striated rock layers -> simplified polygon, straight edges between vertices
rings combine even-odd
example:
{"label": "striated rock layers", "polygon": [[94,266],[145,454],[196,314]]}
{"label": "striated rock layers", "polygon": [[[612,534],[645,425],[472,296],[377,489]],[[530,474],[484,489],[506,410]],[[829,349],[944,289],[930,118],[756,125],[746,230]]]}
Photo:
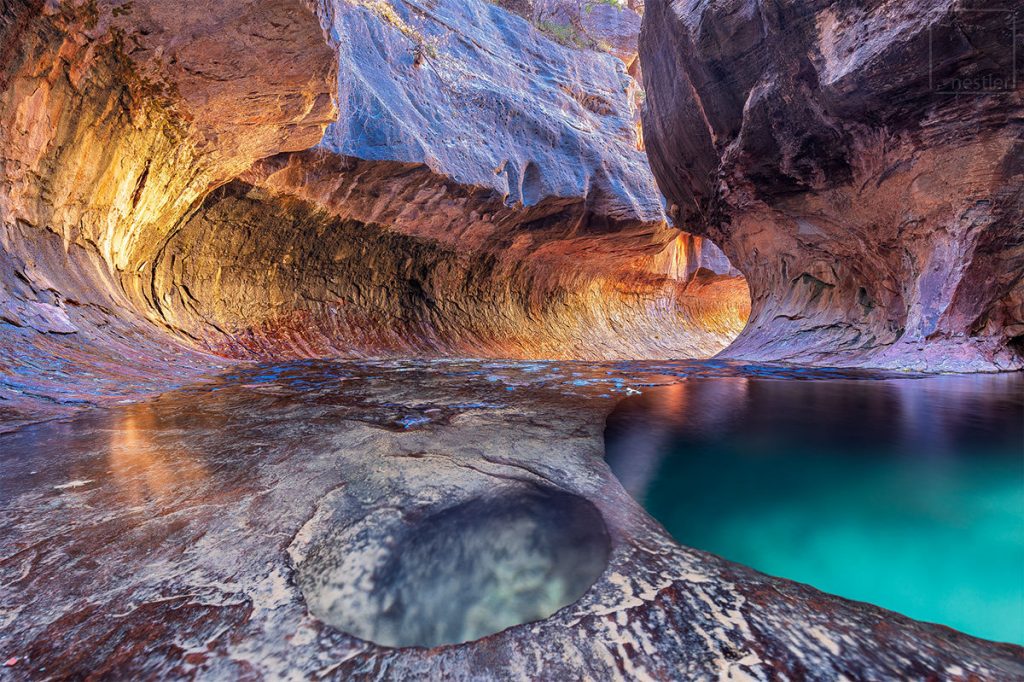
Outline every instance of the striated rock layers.
{"label": "striated rock layers", "polygon": [[160,387],[210,368],[212,361],[170,337],[152,289],[152,261],[170,235],[211,189],[227,181],[267,154],[314,145],[335,114],[333,97],[336,65],[313,9],[293,0],[234,2],[191,8],[158,2],[47,2],[12,0],[0,5],[0,250],[0,411],[5,419],[34,412],[49,399],[77,405],[98,395],[127,395]]}
{"label": "striated rock layers", "polygon": [[[238,181],[212,194],[196,215],[169,242],[157,265],[154,285],[168,292],[161,307],[165,315],[221,355],[244,358],[399,355],[494,355],[508,357],[621,357],[622,353],[708,355],[724,342],[722,332],[742,324],[747,289],[740,279],[715,275],[704,269],[678,279],[625,269],[606,277],[567,267],[568,257],[615,260],[592,243],[556,242],[552,248],[577,248],[575,252],[546,261],[509,261],[507,252],[464,252],[433,240],[418,239],[372,223],[336,216],[313,204]],[[669,246],[665,257],[647,259],[667,271],[698,262],[688,239]],[[693,319],[710,329],[694,328]]]}
{"label": "striated rock layers", "polygon": [[717,242],[748,279],[753,300],[750,324],[725,354],[738,358],[955,371],[1008,369],[1024,367],[1024,127],[1021,78],[1014,79],[1013,12],[990,8],[978,12],[955,0],[773,3],[758,0],[648,1],[640,45],[647,95],[644,123],[648,154],[660,186],[673,204],[680,224]]}
{"label": "striated rock layers", "polygon": [[0,10],[0,306],[0,363],[4,370],[3,398],[61,393],[65,366],[96,366],[79,397],[108,390],[90,382],[127,363],[140,384],[173,371],[189,377],[212,361],[195,350],[241,357],[353,356],[405,353],[603,358],[713,355],[744,325],[748,300],[745,286],[714,246],[667,227],[658,191],[637,143],[626,66],[608,53],[559,46],[519,16],[487,2],[255,1],[235,0],[189,9],[156,2],[10,0]]}
{"label": "striated rock layers", "polygon": [[339,117],[312,151],[276,155],[257,164],[234,186],[210,198],[153,262],[164,316],[222,353],[265,357],[399,353],[518,357],[594,358],[708,356],[720,350],[743,327],[748,299],[744,284],[712,259],[717,249],[666,227],[660,196],[636,140],[628,92],[631,82],[621,63],[610,55],[558,46],[523,19],[487,2],[445,1],[427,7],[412,3],[325,3],[320,9],[339,55]]}

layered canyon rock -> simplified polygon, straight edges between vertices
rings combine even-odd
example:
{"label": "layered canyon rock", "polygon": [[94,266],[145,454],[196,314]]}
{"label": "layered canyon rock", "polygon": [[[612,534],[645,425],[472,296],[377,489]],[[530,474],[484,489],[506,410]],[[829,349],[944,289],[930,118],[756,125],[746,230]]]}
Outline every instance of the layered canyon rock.
{"label": "layered canyon rock", "polygon": [[[145,301],[149,295],[145,276],[149,258],[182,218],[210,191],[269,154],[314,145],[335,115],[333,97],[336,66],[313,10],[297,1],[222,3],[211,9],[185,11],[161,3],[73,2],[44,4],[27,0],[4,4],[2,71],[2,134],[4,251],[14,258],[33,261],[44,248],[32,248],[52,232],[69,250],[80,247],[97,263],[98,278],[118,277],[123,285],[112,293],[104,282],[84,283],[74,293],[86,296],[91,289],[101,298],[123,294]],[[40,267],[52,272],[77,270],[74,257]],[[20,272],[35,289],[45,289],[44,274]]]}
{"label": "layered canyon rock", "polygon": [[643,8],[642,3],[611,0],[499,0],[499,4],[526,18],[557,40],[571,46],[588,47],[607,52],[620,59],[628,68],[634,65],[638,57],[638,39]]}
{"label": "layered canyon rock", "polygon": [[[691,240],[683,239],[667,248],[664,256],[645,260],[669,274],[624,270],[601,277],[570,268],[567,255],[540,262],[505,261],[506,254],[468,251],[405,235],[377,224],[335,216],[316,204],[237,181],[210,196],[198,213],[170,241],[157,267],[155,285],[173,293],[164,297],[166,314],[219,354],[239,358],[417,355],[613,358],[629,353],[669,356],[678,352],[705,356],[725,344],[726,331],[742,324],[747,293],[742,280],[701,269]],[[599,245],[590,245],[592,251],[574,254],[579,258],[603,258]]]}
{"label": "layered canyon rock", "polygon": [[653,0],[647,3],[641,47],[647,90],[645,131],[652,167],[682,226],[715,240],[749,280],[753,307],[750,323],[726,355],[752,359],[959,371],[1024,367],[1024,165],[1021,79],[1014,79],[1013,5],[976,11],[961,2],[799,2],[779,4],[752,0],[683,1]]}
{"label": "layered canyon rock", "polygon": [[45,416],[53,406],[84,404],[102,395],[122,397],[175,385],[217,367],[216,359],[194,352],[187,340],[170,336],[151,286],[153,258],[180,222],[208,193],[266,155],[313,145],[334,118],[335,61],[313,9],[298,1],[220,3],[213,7],[183,8],[157,2],[49,2],[13,0],[0,6],[0,296],[1,409],[5,416]]}
{"label": "layered canyon rock", "polygon": [[[0,7],[0,429],[53,416],[72,406],[167,391],[161,398],[26,428],[4,437],[10,485],[0,491],[12,547],[0,561],[0,623],[11,676],[278,677],[290,674],[359,677],[593,676],[804,676],[1020,676],[1022,652],[839,599],[681,547],[630,498],[601,459],[604,414],[642,370],[626,365],[406,361],[239,366],[233,360],[380,355],[606,358],[713,354],[744,325],[747,287],[711,242],[670,228],[639,148],[627,55],[566,47],[520,17],[487,2],[236,0],[214,3],[7,0]],[[696,375],[742,377],[725,363],[696,367],[667,364],[648,367],[647,383],[675,382]],[[402,623],[388,609],[396,599],[426,595],[422,618]],[[516,525],[538,530],[539,541],[510,555],[501,539]],[[475,561],[466,572],[428,570],[449,548]],[[517,594],[488,590],[487,552]],[[476,606],[473,620],[452,607],[455,594]],[[215,371],[214,384],[168,390]],[[495,599],[516,617],[496,619]],[[389,648],[406,643],[455,646]]]}
{"label": "layered canyon rock", "polygon": [[[661,200],[637,143],[630,79],[621,61],[604,52],[560,46],[523,18],[490,3],[339,2],[227,2],[192,11],[148,2],[18,2],[5,3],[0,27],[6,48],[0,55],[0,156],[2,160],[3,366],[32,368],[32,381],[4,383],[7,403],[24,402],[26,392],[55,397],[63,381],[49,381],[65,364],[94,367],[84,377],[108,375],[119,363],[138,368],[138,384],[191,376],[215,363],[205,352],[241,357],[351,356],[402,353],[606,358],[712,355],[742,328],[748,302],[744,285],[709,242],[680,234],[666,224]],[[86,377],[80,397],[108,390]]]}
{"label": "layered canyon rock", "polygon": [[665,223],[661,199],[637,142],[628,91],[632,82],[621,62],[606,53],[559,46],[527,21],[488,2],[445,2],[432,4],[341,2],[320,6],[339,59],[339,117],[314,150],[274,156],[256,164],[233,189],[211,197],[160,254],[154,286],[161,293],[169,319],[223,353],[277,357],[303,355],[453,354],[478,356],[594,358],[708,356],[720,350],[743,325],[748,297],[742,284],[710,243],[680,234]]}

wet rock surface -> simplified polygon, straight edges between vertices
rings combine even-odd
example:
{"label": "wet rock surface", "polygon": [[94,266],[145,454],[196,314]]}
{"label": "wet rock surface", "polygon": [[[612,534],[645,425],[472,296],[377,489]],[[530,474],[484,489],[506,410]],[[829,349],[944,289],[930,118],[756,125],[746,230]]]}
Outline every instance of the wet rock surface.
{"label": "wet rock surface", "polygon": [[[424,361],[241,363],[238,359],[477,355],[597,359],[714,354],[741,329],[749,302],[746,286],[712,242],[670,229],[639,148],[628,55],[562,47],[525,21],[487,2],[238,0],[191,7],[149,1],[47,2],[16,0],[0,5],[0,575],[0,655],[3,677],[281,677],[288,673],[355,678],[428,677],[601,678],[727,676],[929,676],[1002,678],[1022,675],[1021,649],[985,642],[771,578],[678,545],[632,501],[601,460],[603,420],[616,395],[697,375],[839,376],[833,373],[712,363],[615,364]],[[978,239],[995,258],[963,266],[1007,295],[982,326],[1012,331],[1019,320],[1015,252],[1005,250],[1003,214],[982,206]],[[457,586],[427,568],[441,552],[468,578]],[[747,271],[747,251],[729,245],[726,252]],[[457,589],[473,596],[464,612],[450,596]],[[991,147],[1008,159],[1005,133]]]}
{"label": "wet rock surface", "polygon": [[525,623],[540,621],[578,600],[602,574],[608,562],[609,540],[599,511],[583,498],[536,484],[504,481],[491,490],[480,490],[477,497],[425,515],[413,509],[394,519],[371,518],[349,526],[344,519],[310,523],[310,540],[304,537],[288,549],[296,561],[296,579],[313,616],[350,634],[386,647],[431,647],[468,642]]}
{"label": "wet rock surface", "polygon": [[1018,4],[978,11],[957,2],[797,2],[781,5],[755,0],[704,2],[649,1],[640,46],[646,84],[645,135],[652,166],[681,226],[714,239],[749,280],[754,305],[749,326],[727,352],[730,356],[828,364],[966,371],[1020,369],[1024,270],[1021,254],[1024,184],[1020,163],[1022,95],[1012,28]]}
{"label": "wet rock surface", "polygon": [[[872,378],[866,374],[710,363],[516,363],[392,362],[334,364],[311,362],[238,368],[215,383],[166,394],[155,401],[100,410],[2,435],[2,548],[0,559],[0,653],[18,661],[3,671],[9,679],[84,675],[271,678],[290,673],[364,679],[422,676],[456,678],[684,678],[728,676],[768,679],[781,673],[810,679],[920,677],[1006,679],[1024,676],[1024,652],[1018,647],[987,642],[767,576],[677,544],[626,493],[602,460],[604,417],[619,395],[692,377]],[[610,550],[595,582],[578,600],[535,623],[517,625],[469,643],[431,648],[386,648],[355,637],[323,621],[308,585],[336,562],[325,559],[337,538],[353,549],[342,558],[353,562],[349,596],[369,598],[384,586],[423,584],[413,565],[392,563],[402,545],[432,556],[435,539],[421,525],[439,519],[487,528],[492,515],[514,515],[543,558],[552,542],[587,549],[604,533]],[[577,512],[573,541],[542,519],[559,504]],[[413,604],[390,612],[421,623]],[[447,534],[445,543],[464,535],[470,545],[491,535]]]}

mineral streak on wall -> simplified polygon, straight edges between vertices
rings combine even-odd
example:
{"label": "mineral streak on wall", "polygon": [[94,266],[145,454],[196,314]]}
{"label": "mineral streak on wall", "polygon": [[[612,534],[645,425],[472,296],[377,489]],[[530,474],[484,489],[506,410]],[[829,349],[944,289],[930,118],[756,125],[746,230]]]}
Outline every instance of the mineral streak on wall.
{"label": "mineral streak on wall", "polygon": [[690,263],[703,258],[704,269],[668,267],[679,233],[665,223],[661,200],[636,140],[625,62],[605,52],[560,46],[520,17],[484,0],[446,1],[412,10],[410,3],[321,2],[233,0],[199,6],[157,2],[6,0],[0,9],[0,391],[2,410],[14,413],[39,397],[75,402],[156,389],[216,367],[215,354],[244,358],[405,354],[596,358],[708,356],[723,348],[744,324],[748,299],[744,283],[711,245],[688,241]]}

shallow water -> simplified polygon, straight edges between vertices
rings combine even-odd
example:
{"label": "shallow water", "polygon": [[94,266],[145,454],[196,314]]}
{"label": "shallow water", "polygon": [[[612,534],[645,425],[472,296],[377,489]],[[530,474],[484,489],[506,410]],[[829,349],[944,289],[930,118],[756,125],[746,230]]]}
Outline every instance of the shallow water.
{"label": "shallow water", "polygon": [[678,541],[768,573],[813,585],[826,592],[878,605],[921,620],[941,623],[983,638],[1024,644],[1024,375],[1012,375],[873,380],[780,380],[756,377],[692,378],[676,385],[651,388],[622,402],[609,418],[606,436],[608,462],[625,486]]}

